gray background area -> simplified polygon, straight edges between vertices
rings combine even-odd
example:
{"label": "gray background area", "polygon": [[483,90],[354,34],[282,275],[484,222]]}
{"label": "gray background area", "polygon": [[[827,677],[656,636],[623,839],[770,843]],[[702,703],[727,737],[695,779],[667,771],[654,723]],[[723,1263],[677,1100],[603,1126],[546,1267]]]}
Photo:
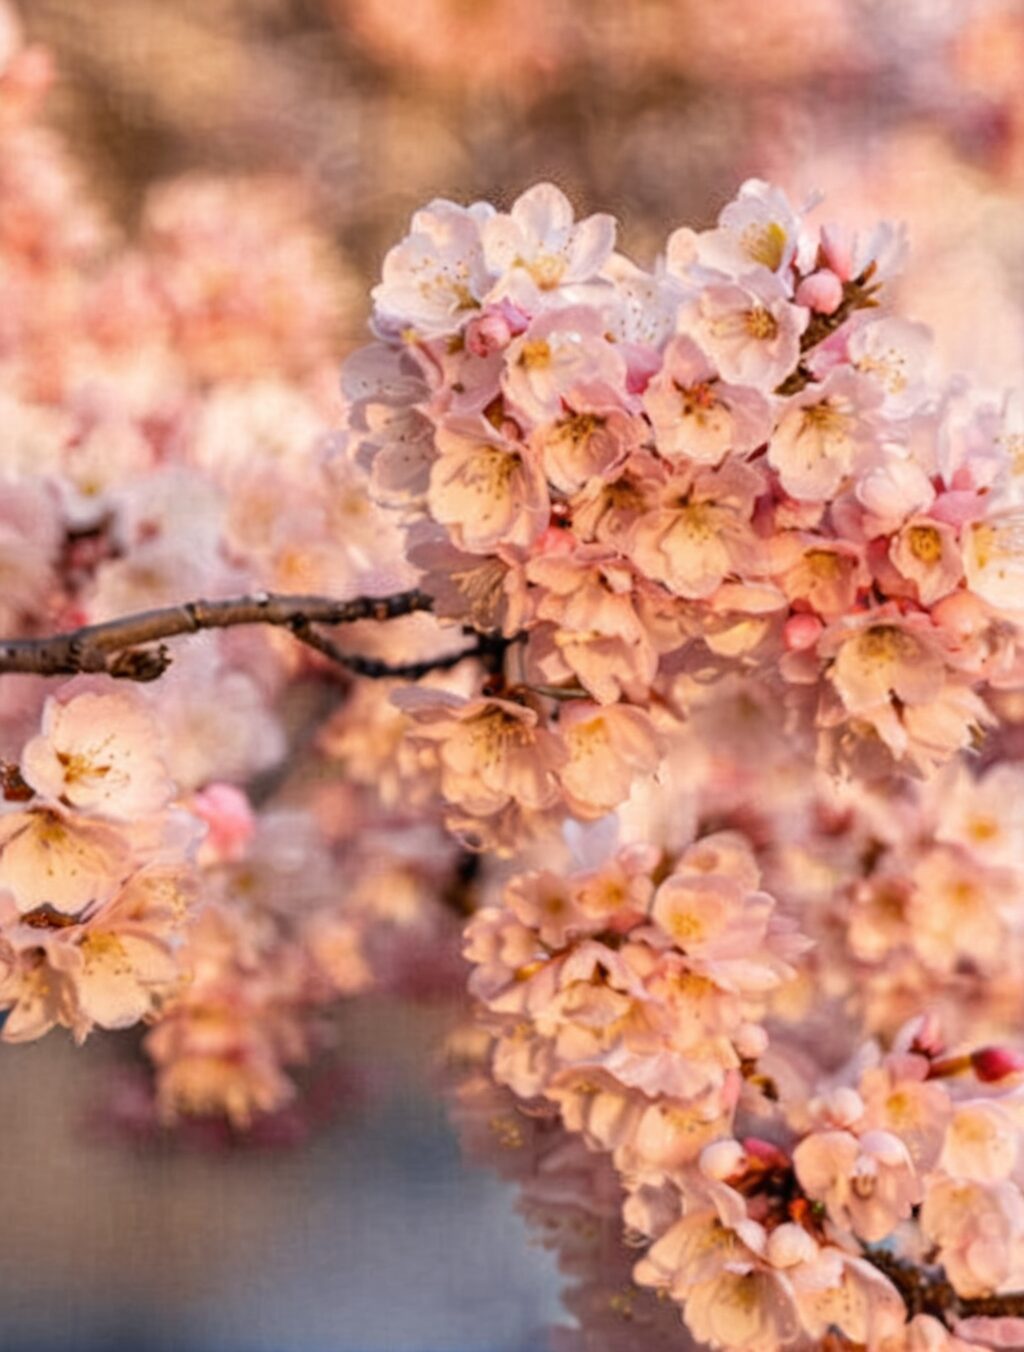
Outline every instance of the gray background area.
{"label": "gray background area", "polygon": [[430,1089],[432,1054],[444,1019],[416,1009],[366,1002],[345,1013],[340,1030],[346,1048],[373,1082],[370,1091],[299,1149],[210,1153],[125,1146],[99,1139],[85,1124],[108,1083],[116,1035],[98,1035],[78,1052],[60,1032],[28,1047],[0,1047],[4,1094],[0,1125],[0,1345],[6,1352],[293,1352],[539,1352],[547,1343],[544,1327],[559,1318],[559,1280],[550,1256],[534,1246],[513,1207],[514,1193],[485,1172],[463,1162],[443,1106]]}

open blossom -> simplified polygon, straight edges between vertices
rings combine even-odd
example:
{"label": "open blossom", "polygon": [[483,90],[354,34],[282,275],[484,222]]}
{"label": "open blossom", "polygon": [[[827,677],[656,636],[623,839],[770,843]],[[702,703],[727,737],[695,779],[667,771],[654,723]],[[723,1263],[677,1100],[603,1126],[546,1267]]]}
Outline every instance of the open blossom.
{"label": "open blossom", "polygon": [[882,1131],[866,1132],[859,1138],[847,1131],[813,1133],[798,1144],[794,1154],[794,1165],[800,1182],[808,1196],[824,1203],[832,1220],[841,1227],[849,1229],[869,1243],[882,1241],[908,1216],[921,1195],[921,1184],[915,1175],[908,1149],[898,1137]]}
{"label": "open blossom", "polygon": [[691,339],[677,336],[665,349],[661,369],[645,388],[644,405],[653,426],[659,452],[670,460],[679,457],[716,466],[728,455],[748,454],[766,441],[771,433],[771,408],[765,396],[750,387],[731,385],[719,378],[717,371]]}
{"label": "open blossom", "polygon": [[538,618],[553,622],[554,631],[539,630],[531,642],[531,657],[551,685],[570,673],[601,703],[614,703],[625,690],[642,699],[653,682],[659,663],[655,643],[639,612],[635,574],[610,551],[600,546],[583,546],[573,555],[539,555],[526,566],[527,579],[542,588],[536,611]]}
{"label": "open blossom", "polygon": [[384,262],[383,281],[373,292],[378,323],[388,333],[408,327],[429,339],[457,331],[468,315],[479,308],[490,286],[490,274],[485,263],[480,231],[482,224],[492,216],[494,210],[479,203],[467,209],[440,199],[414,215],[410,236],[391,250]]}
{"label": "open blossom", "polygon": [[533,449],[498,439],[484,440],[479,436],[443,432],[438,439],[439,456],[432,467],[427,500],[433,518],[450,529],[453,542],[461,549],[482,553],[492,552],[498,545],[526,547],[533,543],[548,525],[549,503],[545,482]]}
{"label": "open blossom", "polygon": [[866,397],[861,379],[849,371],[838,371],[789,400],[769,443],[768,461],[779,473],[781,483],[786,492],[800,500],[824,500],[834,496],[864,454],[870,451],[876,435],[869,416],[877,398],[871,391]]}
{"label": "open blossom", "polygon": [[551,807],[559,797],[557,775],[568,756],[557,738],[541,724],[537,713],[531,707],[505,700],[482,698],[465,701],[446,693],[423,690],[397,692],[394,701],[412,717],[414,725],[409,734],[416,740],[436,744],[441,771],[441,791],[448,801],[482,817],[498,812],[513,802],[533,810]]}
{"label": "open blossom", "polygon": [[962,1101],[956,1105],[946,1134],[940,1164],[941,1168],[952,1177],[984,1183],[996,1183],[1016,1173],[1021,1145],[1014,1113],[1016,1105],[981,1099]]}
{"label": "open blossom", "polygon": [[153,714],[140,698],[129,692],[113,694],[82,693],[63,703],[50,699],[44,711],[41,734],[26,744],[20,768],[27,783],[41,795],[79,809],[120,820],[131,820],[164,807],[174,790],[162,754],[160,731]]}
{"label": "open blossom", "polygon": [[950,525],[924,517],[911,517],[893,539],[889,551],[889,558],[898,571],[915,585],[918,598],[923,605],[932,605],[955,590],[963,577],[964,571],[956,530]]}
{"label": "open blossom", "polygon": [[837,649],[830,677],[845,705],[852,713],[863,714],[888,704],[891,695],[908,704],[926,703],[939,693],[944,679],[944,669],[938,652],[924,629],[919,637],[914,627],[903,623],[895,615],[889,622],[861,620],[849,638],[842,640],[836,635]]}
{"label": "open blossom", "polygon": [[785,287],[777,277],[764,269],[747,274],[741,281],[709,284],[681,316],[683,331],[689,333],[715,364],[723,379],[738,385],[748,385],[767,393],[775,389],[795,368],[800,354],[800,339],[809,318],[808,311],[791,303]]}
{"label": "open blossom", "polygon": [[627,370],[624,357],[608,339],[600,312],[593,308],[580,305],[544,311],[506,351],[502,387],[510,408],[532,428],[558,416],[564,399],[570,399],[576,391],[599,383],[616,392],[625,391]]}
{"label": "open blossom", "polygon": [[964,568],[967,584],[971,591],[998,611],[1015,614],[1021,611],[1022,581],[1024,577],[1024,517],[1019,512],[1009,511],[972,524],[963,531]]}
{"label": "open blossom", "polygon": [[115,825],[74,815],[59,807],[40,806],[0,816],[0,885],[11,891],[19,910],[26,913],[48,906],[65,915],[74,915],[110,900],[131,872],[135,861],[132,838],[126,830]]}
{"label": "open blossom", "polygon": [[583,819],[601,816],[627,799],[636,780],[654,772],[661,761],[662,741],[649,715],[640,709],[614,705],[597,706],[585,701],[574,701],[562,714],[559,724],[559,736],[566,753],[566,761],[558,770],[560,784],[570,806]]}
{"label": "open blossom", "polygon": [[849,613],[853,608],[859,591],[867,585],[870,577],[863,550],[855,545],[794,531],[781,534],[773,540],[774,562],[773,570],[790,601],[803,601],[820,617],[827,619]]}
{"label": "open blossom", "polygon": [[752,179],[743,184],[736,198],[725,207],[719,217],[718,227],[699,236],[696,242],[698,259],[705,266],[739,278],[760,267],[784,277],[794,259],[800,238],[800,219],[782,190],[760,180]]}
{"label": "open blossom", "polygon": [[1019,1190],[1008,1182],[983,1183],[954,1178],[938,1177],[927,1185],[921,1212],[921,1228],[926,1239],[937,1246],[939,1259],[958,1294],[969,1297],[985,1295],[1001,1289],[1019,1289],[1024,1278],[1024,1201]]}
{"label": "open blossom", "polygon": [[984,865],[1019,867],[1024,845],[1024,798],[1022,792],[1024,772],[1018,763],[994,764],[979,775],[972,774],[966,766],[958,766],[954,775],[945,777],[942,793],[937,802],[938,818],[935,837],[962,847]]}
{"label": "open blossom", "polygon": [[865,324],[855,330],[850,340],[849,351],[853,368],[877,385],[883,397],[883,412],[894,417],[905,417],[915,412],[927,398],[927,360],[931,343],[931,334],[926,326],[897,318],[884,318]]}
{"label": "open blossom", "polygon": [[[122,1029],[154,1014],[184,978],[178,958],[176,936],[194,905],[197,892],[195,849],[198,833],[195,820],[182,816],[166,820],[160,841],[151,842],[150,849],[122,855],[105,877],[81,875],[90,893],[81,905],[68,889],[50,885],[39,890],[46,898],[28,910],[26,894],[12,886],[13,899],[0,903],[0,949],[5,970],[0,982],[0,1001],[9,1011],[2,1034],[6,1041],[27,1041],[41,1036],[56,1023],[69,1028],[79,1042],[95,1027]],[[81,856],[59,860],[73,871]]]}
{"label": "open blossom", "polygon": [[625,410],[613,391],[598,386],[581,387],[565,397],[566,412],[549,425],[536,428],[532,440],[539,450],[546,477],[552,486],[563,493],[573,494],[595,478],[609,480],[639,446],[646,431],[645,424]]}
{"label": "open blossom", "polygon": [[668,477],[660,491],[657,506],[637,521],[630,551],[635,564],[647,576],[663,583],[676,595],[689,599],[702,599],[712,594],[731,573],[744,574],[756,570],[757,543],[750,524],[753,502],[760,483],[756,470],[733,463],[719,470],[701,469]]}
{"label": "open blossom", "polygon": [[521,195],[507,214],[496,214],[485,223],[482,231],[485,261],[492,273],[504,277],[506,286],[517,295],[521,277],[530,284],[525,300],[536,302],[530,291],[548,292],[561,285],[572,285],[596,278],[613,250],[615,239],[615,221],[610,215],[599,214],[574,225],[572,207],[565,195],[553,184],[538,184]]}

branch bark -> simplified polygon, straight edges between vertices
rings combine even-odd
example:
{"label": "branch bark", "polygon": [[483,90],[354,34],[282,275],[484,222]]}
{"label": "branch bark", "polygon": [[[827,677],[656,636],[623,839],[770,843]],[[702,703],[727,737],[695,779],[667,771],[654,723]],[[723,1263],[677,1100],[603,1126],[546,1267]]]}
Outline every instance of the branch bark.
{"label": "branch bark", "polygon": [[[326,639],[320,642],[313,625],[343,625],[363,620],[381,621],[432,609],[432,599],[417,589],[385,597],[359,597],[344,601],[320,596],[295,596],[264,593],[211,601],[199,600],[131,615],[48,637],[0,640],[0,672],[49,676],[99,673],[139,681],[153,680],[162,675],[172,661],[164,640],[187,634],[246,625],[266,624],[290,630],[297,638],[356,671],[379,676],[393,674],[385,664],[377,664],[371,673],[358,657],[345,655]],[[450,656],[442,660],[452,664],[455,659]]]}
{"label": "branch bark", "polygon": [[960,1297],[941,1269],[924,1270],[883,1250],[868,1248],[863,1256],[890,1280],[900,1293],[911,1317],[926,1313],[943,1321],[952,1331],[959,1320],[975,1317],[996,1318],[1024,1316],[1024,1292],[1011,1292],[982,1297]]}

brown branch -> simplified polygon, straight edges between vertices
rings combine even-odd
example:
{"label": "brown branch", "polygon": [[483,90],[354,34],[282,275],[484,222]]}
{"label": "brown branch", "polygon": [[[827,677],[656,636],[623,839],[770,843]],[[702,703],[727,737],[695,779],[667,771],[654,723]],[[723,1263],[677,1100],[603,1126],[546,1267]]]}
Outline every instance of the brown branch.
{"label": "brown branch", "polygon": [[488,667],[498,651],[499,657],[511,641],[498,636],[481,635],[473,646],[434,657],[394,664],[378,659],[344,652],[333,641],[305,619],[300,619],[290,626],[292,632],[298,639],[354,674],[375,679],[393,679],[416,680],[432,672],[448,670],[471,658],[479,659]]}
{"label": "brown branch", "polygon": [[927,1314],[940,1319],[951,1330],[959,1320],[974,1317],[995,1318],[1024,1315],[1024,1292],[1014,1292],[971,1298],[959,1296],[940,1267],[933,1270],[922,1269],[883,1250],[866,1248],[863,1256],[890,1280],[899,1292],[907,1307],[909,1315]]}
{"label": "brown branch", "polygon": [[171,658],[163,640],[187,634],[246,625],[266,624],[288,629],[305,642],[314,624],[337,625],[366,620],[380,621],[432,609],[432,599],[421,591],[413,590],[386,597],[361,597],[343,601],[320,596],[292,596],[263,593],[213,601],[198,600],[127,616],[52,636],[0,641],[0,672],[49,676],[99,673],[140,681],[154,680],[168,668]]}

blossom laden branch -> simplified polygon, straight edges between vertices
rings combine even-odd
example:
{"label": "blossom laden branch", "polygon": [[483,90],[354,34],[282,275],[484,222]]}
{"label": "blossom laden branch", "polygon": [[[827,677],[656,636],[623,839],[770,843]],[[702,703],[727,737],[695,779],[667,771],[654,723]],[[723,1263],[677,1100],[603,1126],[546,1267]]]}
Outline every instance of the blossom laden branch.
{"label": "blossom laden branch", "polygon": [[[308,644],[314,625],[340,625],[366,620],[382,621],[432,609],[431,597],[416,589],[384,597],[358,597],[343,601],[321,596],[258,594],[210,601],[199,600],[134,614],[60,634],[0,641],[0,674],[18,673],[48,676],[102,673],[129,680],[150,681],[160,677],[172,661],[164,640],[202,631],[261,624],[288,629]],[[379,663],[372,672],[358,665],[358,660],[334,651],[328,654],[365,674],[380,675],[392,674]],[[327,640],[314,646],[327,653]]]}

